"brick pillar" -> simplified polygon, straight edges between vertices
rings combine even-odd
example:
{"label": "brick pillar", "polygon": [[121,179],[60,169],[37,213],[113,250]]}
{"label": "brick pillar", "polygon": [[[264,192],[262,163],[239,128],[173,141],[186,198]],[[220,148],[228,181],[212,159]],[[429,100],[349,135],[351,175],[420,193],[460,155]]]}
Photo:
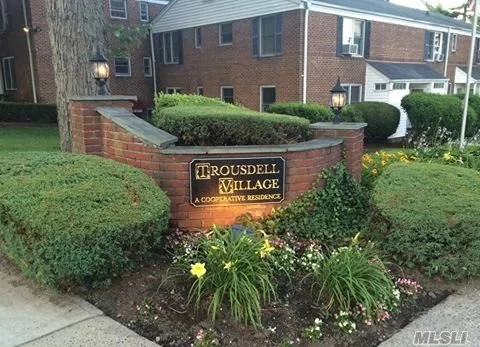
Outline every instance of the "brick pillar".
{"label": "brick pillar", "polygon": [[137,96],[84,96],[70,97],[69,102],[68,109],[70,116],[72,138],[73,152],[76,153],[103,155],[103,141],[102,118],[100,114],[95,110],[99,107],[113,107],[126,108],[132,110],[133,103],[137,100]]}
{"label": "brick pillar", "polygon": [[345,152],[345,159],[346,165],[355,179],[359,182],[361,175],[361,163],[364,150],[364,130],[367,125],[366,123],[339,123],[341,124],[325,123],[321,122],[310,125],[314,138],[338,138],[343,139],[344,143],[343,145]]}

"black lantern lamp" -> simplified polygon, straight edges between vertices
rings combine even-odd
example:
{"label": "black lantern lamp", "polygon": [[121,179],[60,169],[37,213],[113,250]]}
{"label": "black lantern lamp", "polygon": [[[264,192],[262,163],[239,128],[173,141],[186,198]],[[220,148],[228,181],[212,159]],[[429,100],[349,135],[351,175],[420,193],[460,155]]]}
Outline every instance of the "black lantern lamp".
{"label": "black lantern lamp", "polygon": [[331,91],[331,102],[330,102],[332,110],[333,110],[335,115],[333,119],[333,124],[338,124],[342,121],[340,113],[346,102],[346,90],[341,86],[340,77],[338,77],[337,83]]}
{"label": "black lantern lamp", "polygon": [[109,77],[109,67],[107,58],[98,50],[97,51],[96,56],[89,61],[92,63],[92,73],[98,87],[97,92],[98,95],[109,95],[106,85],[107,81]]}

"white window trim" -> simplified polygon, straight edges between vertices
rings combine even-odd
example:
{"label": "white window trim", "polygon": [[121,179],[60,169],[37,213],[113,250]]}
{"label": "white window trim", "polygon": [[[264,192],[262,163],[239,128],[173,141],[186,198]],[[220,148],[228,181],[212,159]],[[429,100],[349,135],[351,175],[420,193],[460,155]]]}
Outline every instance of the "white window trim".
{"label": "white window trim", "polygon": [[6,91],[13,91],[17,90],[17,85],[16,81],[13,80],[13,77],[11,73],[12,69],[12,65],[10,62],[10,76],[9,76],[11,81],[14,82],[15,87],[13,88],[8,88],[7,85],[7,81],[6,79],[7,77],[5,73],[6,69],[5,70],[6,62],[7,61],[14,61],[15,59],[15,57],[13,56],[3,57],[2,60],[3,75],[4,81],[3,79],[4,86]]}
{"label": "white window trim", "polygon": [[[115,56],[114,59],[114,69],[115,77],[130,77],[132,76],[131,61],[131,57]],[[117,58],[124,58],[128,59],[129,73],[127,74],[122,73],[118,74],[116,71],[116,67],[115,60]]]}
{"label": "white window trim", "polygon": [[[277,21],[276,23],[277,14],[273,14],[264,16],[258,18],[258,40],[259,44],[258,51],[258,56],[261,57],[270,57],[275,56],[282,55],[282,52],[278,53],[264,54],[262,54],[262,28],[263,30],[262,20],[266,18],[273,17],[275,18],[275,36],[274,38],[276,42],[276,29]],[[283,39],[283,22],[282,24],[282,41]]]}
{"label": "white window trim", "polygon": [[264,112],[263,109],[263,89],[266,88],[277,88],[276,85],[261,85],[259,88],[259,92],[260,98],[259,96],[260,104],[259,106],[260,112]]}
{"label": "white window trim", "polygon": [[352,95],[350,86],[351,87],[359,87],[360,97],[359,103],[363,101],[363,86],[362,84],[354,83],[343,83],[340,85],[344,88],[348,88],[349,89],[348,94],[349,97],[347,101],[346,99],[346,104],[351,104],[351,97]]}
{"label": "white window trim", "polygon": [[195,48],[197,49],[202,48],[202,43],[198,44],[198,30],[200,30],[200,35],[202,35],[201,31],[202,27],[196,27],[195,30]]}
{"label": "white window trim", "polygon": [[452,53],[453,53],[457,52],[458,44],[458,35],[456,34],[452,34],[452,50],[451,48]]}
{"label": "white window trim", "polygon": [[[362,42],[362,50],[363,54],[352,54],[351,57],[359,58],[363,58],[365,55],[365,51],[366,31],[366,20],[358,18],[348,17],[343,17],[350,19],[354,21],[361,21],[362,23],[362,33],[363,37]],[[343,37],[342,40],[342,48],[345,43],[343,43]],[[342,30],[346,29],[343,26]]]}
{"label": "white window trim", "polygon": [[202,86],[198,86],[196,89],[196,93],[197,95],[201,95],[199,91],[201,90],[199,89],[202,89],[204,93],[204,87]]}
{"label": "white window trim", "polygon": [[[150,20],[149,7],[148,2],[142,1],[139,2],[140,20],[141,22],[148,23]],[[145,5],[146,7],[146,19],[142,19],[142,5]]]}
{"label": "white window trim", "polygon": [[[163,61],[164,65],[175,65],[179,64],[180,58],[181,57],[177,57],[177,61],[174,61],[174,56],[173,49],[174,51],[173,39],[173,35],[174,31],[169,31],[171,32],[162,33],[163,37],[162,36],[163,52]],[[170,51],[172,56],[169,58],[171,58],[171,62],[167,62],[167,57],[166,42],[165,35],[168,35],[166,34],[170,35]],[[180,51],[180,46],[179,49]]]}
{"label": "white window trim", "polygon": [[169,90],[173,90],[174,93],[172,94],[177,94],[179,90],[180,91],[183,89],[180,87],[166,87],[165,90],[167,94],[169,94]]}
{"label": "white window trim", "polygon": [[128,18],[128,11],[127,0],[122,0],[124,1],[125,11],[125,17],[112,16],[112,5],[111,1],[113,0],[109,0],[110,14],[110,18],[115,19],[127,20]]}
{"label": "white window trim", "polygon": [[[225,23],[221,23],[218,25],[219,39],[219,46],[232,46],[233,44],[233,23],[231,22],[227,22]],[[222,43],[222,25],[228,25],[226,24],[231,24],[232,28],[232,42],[226,43]]]}
{"label": "white window trim", "polygon": [[[228,86],[228,85],[226,86],[221,86],[220,89],[220,97],[221,101],[225,102],[224,99],[224,89],[232,89],[234,92],[234,90],[233,86]],[[235,100],[235,95],[234,97],[234,102]]]}
{"label": "white window trim", "polygon": [[[152,61],[151,57],[143,57],[143,67],[144,77],[151,77],[153,76],[153,72]],[[150,72],[151,73],[147,74],[145,72],[145,61],[149,60]]]}
{"label": "white window trim", "polygon": [[[408,83],[406,82],[393,82],[392,85],[392,90],[407,90],[408,88]],[[397,84],[405,85],[405,88],[395,88],[396,83]]]}
{"label": "white window trim", "polygon": [[[389,91],[389,83],[385,83],[387,82],[383,83],[375,83],[374,86],[374,91],[377,92],[385,92]],[[381,88],[383,89],[377,89],[376,86],[379,85],[385,85],[385,89]]]}

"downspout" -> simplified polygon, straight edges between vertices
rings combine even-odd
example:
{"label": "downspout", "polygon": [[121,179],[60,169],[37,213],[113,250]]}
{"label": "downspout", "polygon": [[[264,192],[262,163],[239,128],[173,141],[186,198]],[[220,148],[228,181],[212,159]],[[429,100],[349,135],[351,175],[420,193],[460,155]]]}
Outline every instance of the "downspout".
{"label": "downspout", "polygon": [[307,101],[307,84],[308,62],[308,41],[309,17],[311,2],[311,0],[305,0],[304,3],[305,10],[304,33],[304,37],[303,60],[303,79],[302,102],[305,104]]}
{"label": "downspout", "polygon": [[27,40],[27,45],[29,57],[30,69],[31,75],[31,79],[33,95],[33,99],[34,103],[37,103],[36,78],[35,80],[34,66],[32,50],[31,46],[30,33],[31,29],[29,25],[28,24],[28,20],[25,0],[22,0],[22,4],[25,24],[25,28],[27,28],[27,32],[26,30],[25,32]]}
{"label": "downspout", "polygon": [[451,39],[451,27],[448,28],[447,44],[445,57],[444,72],[444,77],[447,78],[448,66],[450,49]]}
{"label": "downspout", "polygon": [[157,80],[156,67],[156,63],[154,47],[153,33],[151,29],[150,32],[150,42],[151,50],[152,70],[153,76],[154,92],[155,97],[157,93]]}

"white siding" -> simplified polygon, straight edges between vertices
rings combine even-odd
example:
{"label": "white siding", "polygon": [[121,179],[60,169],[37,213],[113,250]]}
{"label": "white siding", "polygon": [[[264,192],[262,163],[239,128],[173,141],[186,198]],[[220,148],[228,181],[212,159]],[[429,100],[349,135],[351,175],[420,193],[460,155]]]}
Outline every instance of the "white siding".
{"label": "white siding", "polygon": [[218,23],[227,22],[253,17],[299,9],[302,7],[300,0],[176,0],[169,5],[153,22],[153,32],[157,33],[201,26]]}
{"label": "white siding", "polygon": [[403,90],[392,90],[390,93],[389,101],[388,103],[396,107],[400,110],[400,119],[399,124],[395,133],[390,136],[390,139],[399,138],[404,137],[407,132],[407,128],[409,125],[408,115],[401,106],[401,101],[404,97],[410,93],[409,86],[407,82],[407,89]]}
{"label": "white siding", "polygon": [[[370,101],[389,102],[389,91],[390,87],[389,80],[386,76],[382,74],[367,64],[366,72],[365,89],[365,101]],[[387,83],[387,90],[376,91],[374,85],[378,83]]]}

